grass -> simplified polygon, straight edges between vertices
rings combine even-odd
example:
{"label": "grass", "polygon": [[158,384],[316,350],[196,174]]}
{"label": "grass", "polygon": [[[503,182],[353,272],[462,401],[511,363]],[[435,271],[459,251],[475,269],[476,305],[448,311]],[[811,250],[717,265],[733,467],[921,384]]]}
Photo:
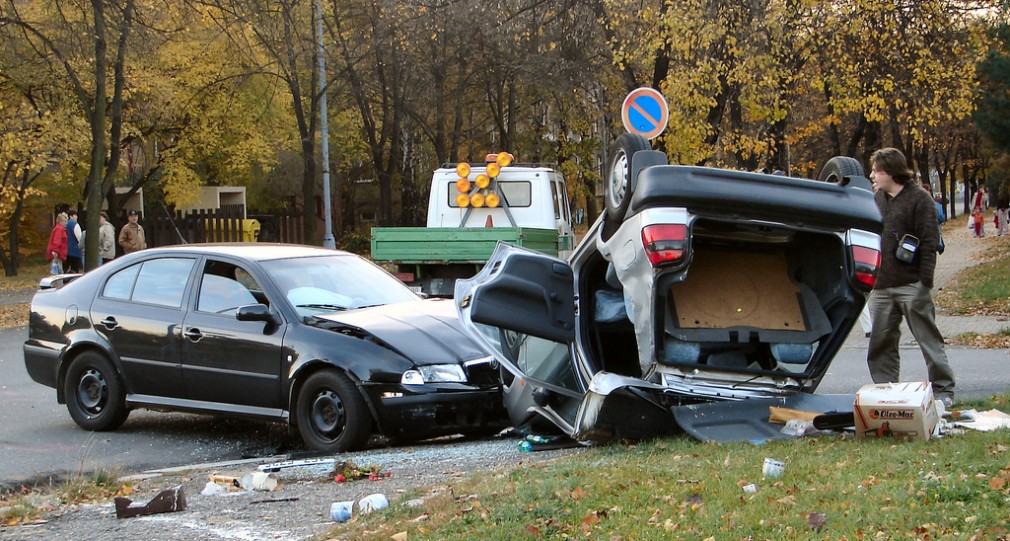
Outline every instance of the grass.
{"label": "grass", "polygon": [[[0,293],[7,291],[17,291],[37,288],[41,278],[49,274],[49,263],[43,260],[30,261],[22,265],[19,269],[18,276],[12,277],[0,276]],[[0,305],[0,329],[12,328],[28,325],[29,304],[25,303],[20,304]]]}
{"label": "grass", "polygon": [[1010,242],[996,242],[989,245],[983,255],[984,260],[977,265],[967,268],[954,277],[952,284],[937,295],[936,304],[949,313],[955,315],[1010,315],[1010,250]]}
{"label": "grass", "polygon": [[[384,540],[405,531],[410,539],[479,539],[507,541],[586,538],[616,541],[644,539],[764,539],[787,540],[828,539],[1010,539],[1010,518],[1005,511],[1010,499],[1010,464],[1007,460],[1007,431],[988,433],[970,431],[925,442],[900,442],[893,440],[858,440],[834,435],[755,445],[742,443],[714,445],[678,438],[640,444],[602,447],[551,462],[524,466],[508,472],[479,473],[465,482],[428,493],[421,506],[393,505],[387,510],[356,518],[331,530],[328,539]],[[766,456],[786,462],[785,475],[778,479],[762,479],[762,463]],[[976,403],[976,409],[1007,409],[1007,395]],[[744,485],[757,484],[757,493],[745,493]],[[419,494],[403,494],[403,502]]]}
{"label": "grass", "polygon": [[23,263],[18,270],[18,275],[13,277],[4,276],[0,276],[0,291],[14,291],[28,289],[34,289],[38,287],[39,281],[42,277],[49,275],[49,263],[41,259],[39,260],[30,260]]}
{"label": "grass", "polygon": [[47,494],[38,490],[13,496],[0,502],[0,525],[11,526],[32,523],[41,519],[43,515],[60,505],[72,505],[107,500],[115,496],[125,496],[133,493],[134,489],[132,484],[119,481],[120,473],[118,469],[100,469],[88,474],[80,474],[60,484],[52,494]]}

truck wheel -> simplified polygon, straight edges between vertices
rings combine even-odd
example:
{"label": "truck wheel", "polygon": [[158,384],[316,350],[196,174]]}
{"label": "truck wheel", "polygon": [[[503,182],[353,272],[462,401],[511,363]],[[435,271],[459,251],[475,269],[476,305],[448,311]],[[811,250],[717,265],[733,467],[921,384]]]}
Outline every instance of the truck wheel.
{"label": "truck wheel", "polygon": [[314,450],[329,452],[341,452],[361,449],[367,440],[372,424],[366,403],[354,384],[345,376],[333,370],[325,370],[312,375],[307,379],[298,396],[296,410],[299,433],[307,446]]}
{"label": "truck wheel", "polygon": [[92,351],[87,351],[77,356],[71,363],[64,379],[64,392],[67,408],[73,420],[82,428],[92,431],[113,431],[124,423],[129,413],[125,403],[125,394],[123,386],[111,362],[102,354]]}
{"label": "truck wheel", "polygon": [[822,168],[818,176],[818,180],[834,183],[839,183],[845,176],[864,176],[864,172],[862,166],[859,161],[853,158],[845,156],[837,156],[830,159]]}
{"label": "truck wheel", "polygon": [[607,225],[614,231],[623,220],[628,209],[633,190],[633,184],[631,164],[634,154],[641,150],[651,150],[651,145],[647,139],[638,134],[624,133],[611,145],[607,180],[605,186],[605,204]]}

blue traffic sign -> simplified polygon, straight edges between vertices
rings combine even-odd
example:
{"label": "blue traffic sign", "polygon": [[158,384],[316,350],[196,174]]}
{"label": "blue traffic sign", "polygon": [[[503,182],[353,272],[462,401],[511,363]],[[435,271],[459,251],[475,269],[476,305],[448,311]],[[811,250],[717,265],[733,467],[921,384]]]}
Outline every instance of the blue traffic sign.
{"label": "blue traffic sign", "polygon": [[638,134],[649,139],[653,139],[663,132],[669,120],[669,112],[667,103],[664,96],[653,88],[644,87],[632,91],[625,99],[622,106],[622,119],[625,129],[629,132]]}

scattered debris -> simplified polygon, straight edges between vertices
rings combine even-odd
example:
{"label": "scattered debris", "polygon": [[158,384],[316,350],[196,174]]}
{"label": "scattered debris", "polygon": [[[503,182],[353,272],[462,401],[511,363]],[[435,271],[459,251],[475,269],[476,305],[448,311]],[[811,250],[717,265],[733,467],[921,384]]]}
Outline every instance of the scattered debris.
{"label": "scattered debris", "polygon": [[1002,428],[1010,428],[1010,415],[995,409],[992,409],[984,412],[978,412],[975,410],[964,410],[956,412],[956,420],[950,423],[953,426],[957,426],[982,431],[993,431]]}
{"label": "scattered debris", "polygon": [[749,494],[753,494],[757,492],[757,487],[754,483],[745,484],[742,488],[744,492]]}
{"label": "scattered debris", "polygon": [[271,498],[251,501],[250,505],[254,504],[273,503],[292,502],[299,501],[299,497],[287,497],[285,498]]}
{"label": "scattered debris", "polygon": [[121,497],[116,497],[114,501],[116,509],[117,518],[128,518],[137,516],[181,511],[186,508],[186,501],[183,486],[180,485],[173,488],[162,491],[147,504],[142,506],[134,505],[132,499]]}
{"label": "scattered debris", "polygon": [[335,502],[331,504],[330,510],[330,514],[332,521],[340,523],[345,522],[350,519],[352,515],[353,501],[344,501],[342,502]]}
{"label": "scattered debris", "polygon": [[278,483],[276,478],[270,473],[266,473],[262,471],[257,471],[245,475],[240,482],[240,487],[248,491],[273,491],[277,489]]}
{"label": "scattered debris", "polygon": [[775,478],[782,477],[784,473],[785,463],[771,458],[765,458],[763,465],[763,476],[766,478]]}
{"label": "scattered debris", "polygon": [[373,511],[380,510],[388,507],[389,502],[385,495],[379,493],[372,494],[363,498],[358,501],[358,509],[361,514],[367,514]]}
{"label": "scattered debris", "polygon": [[373,481],[391,477],[392,474],[390,470],[382,471],[381,465],[373,464],[360,466],[352,461],[345,461],[336,464],[330,474],[336,483],[342,483],[362,479],[367,479]]}

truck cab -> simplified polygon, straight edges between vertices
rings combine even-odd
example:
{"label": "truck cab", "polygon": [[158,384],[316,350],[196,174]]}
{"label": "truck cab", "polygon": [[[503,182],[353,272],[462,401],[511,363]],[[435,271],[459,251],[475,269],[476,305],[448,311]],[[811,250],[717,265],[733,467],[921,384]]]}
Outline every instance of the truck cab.
{"label": "truck cab", "polygon": [[456,279],[472,277],[485,264],[499,242],[522,247],[567,260],[575,244],[567,188],[562,174],[551,166],[540,164],[513,164],[513,157],[505,152],[487,155],[485,163],[444,164],[434,171],[431,183],[426,227],[372,228],[371,255],[374,261],[394,267],[397,276],[420,293],[430,296],[452,297]]}
{"label": "truck cab", "polygon": [[[559,251],[570,251],[574,243],[571,214],[566,184],[562,174],[549,166],[540,164],[524,165],[510,165],[502,168],[494,181],[496,191],[500,198],[500,204],[494,207],[486,205],[478,207],[471,204],[461,206],[457,199],[460,193],[456,183],[461,177],[457,171],[457,164],[445,164],[433,172],[426,225],[429,228],[458,227],[514,227],[558,230]],[[470,164],[468,179],[475,180],[480,174],[487,174],[486,163]]]}

